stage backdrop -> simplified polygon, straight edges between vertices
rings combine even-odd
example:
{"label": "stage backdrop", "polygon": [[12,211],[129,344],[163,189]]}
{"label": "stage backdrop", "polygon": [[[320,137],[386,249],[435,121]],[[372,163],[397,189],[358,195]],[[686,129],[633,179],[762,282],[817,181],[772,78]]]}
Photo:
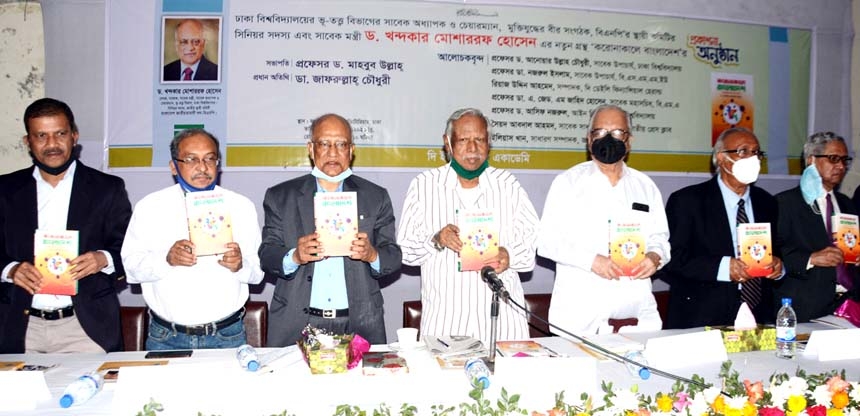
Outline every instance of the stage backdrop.
{"label": "stage backdrop", "polygon": [[[380,1],[303,2],[274,0],[138,1],[107,1],[107,165],[111,168],[164,167],[169,161],[169,141],[179,129],[202,126],[220,138],[226,154],[225,166],[259,169],[307,166],[308,127],[312,119],[327,112],[341,113],[352,122],[357,151],[355,164],[366,167],[428,167],[441,165],[444,122],[453,109],[479,107],[492,119],[492,165],[517,169],[564,169],[583,156],[589,110],[602,103],[618,104],[632,113],[635,151],[629,164],[645,171],[706,172],[712,141],[721,130],[736,124],[752,128],[770,154],[770,172],[800,171],[798,166],[789,166],[788,157],[797,157],[808,129],[811,34],[810,30],[666,17],[550,8]],[[163,68],[176,58],[175,25],[185,19],[197,19],[204,25],[205,57],[219,67],[215,79],[189,82],[167,80]]]}

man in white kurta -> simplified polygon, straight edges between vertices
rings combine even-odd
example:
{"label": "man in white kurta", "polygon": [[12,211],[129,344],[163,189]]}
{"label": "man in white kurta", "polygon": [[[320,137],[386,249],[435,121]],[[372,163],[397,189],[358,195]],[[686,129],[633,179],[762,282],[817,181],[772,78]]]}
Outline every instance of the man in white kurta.
{"label": "man in white kurta", "polygon": [[[630,150],[629,115],[616,106],[602,106],[595,110],[588,136],[589,149],[594,160],[581,163],[557,176],[550,187],[544,207],[537,244],[538,254],[556,262],[556,276],[549,313],[550,322],[579,336],[612,330],[608,325],[608,319],[638,318],[638,325],[621,330],[660,330],[662,324],[652,292],[651,275],[669,260],[668,227],[660,191],[648,176],[627,166],[623,159]],[[645,258],[631,272],[623,273],[621,267],[609,258],[609,240],[610,224],[619,221],[639,223],[644,241]]]}
{"label": "man in white kurta", "polygon": [[[263,278],[256,250],[262,240],[255,205],[246,197],[215,185],[218,158],[217,141],[206,132],[190,130],[179,134],[171,146],[173,161],[172,169],[179,183],[148,195],[136,204],[121,252],[129,283],[141,284],[144,299],[153,314],[146,344],[146,349],[229,348],[244,344],[246,340],[242,319],[243,307],[249,296],[248,285],[259,283]],[[197,256],[195,246],[189,239],[189,226],[186,214],[185,194],[205,189],[223,192],[227,212],[230,218],[233,241],[227,244],[224,254]]]}
{"label": "man in white kurta", "polygon": [[[487,346],[490,340],[490,311],[492,292],[477,271],[458,272],[459,252],[462,246],[457,225],[457,212],[468,209],[490,209],[497,218],[500,253],[498,257],[487,262],[497,273],[513,301],[523,306],[524,296],[518,273],[533,270],[535,262],[535,242],[538,217],[526,192],[510,172],[488,166],[489,142],[487,119],[477,110],[465,109],[456,111],[449,119],[443,145],[451,158],[451,163],[422,173],[411,182],[404,204],[397,239],[402,250],[404,265],[421,265],[421,298],[422,304],[421,333],[426,336],[467,335],[480,338]],[[499,308],[497,339],[528,339],[528,325],[525,313],[504,301]]]}

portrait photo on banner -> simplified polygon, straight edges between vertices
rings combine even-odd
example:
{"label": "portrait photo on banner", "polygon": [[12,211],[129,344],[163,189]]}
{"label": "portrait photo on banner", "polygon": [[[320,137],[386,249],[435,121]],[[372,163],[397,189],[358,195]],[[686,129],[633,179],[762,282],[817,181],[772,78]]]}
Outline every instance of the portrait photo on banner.
{"label": "portrait photo on banner", "polygon": [[189,16],[171,15],[162,17],[161,57],[162,71],[160,79],[162,83],[201,82],[220,82],[221,32],[221,16]]}

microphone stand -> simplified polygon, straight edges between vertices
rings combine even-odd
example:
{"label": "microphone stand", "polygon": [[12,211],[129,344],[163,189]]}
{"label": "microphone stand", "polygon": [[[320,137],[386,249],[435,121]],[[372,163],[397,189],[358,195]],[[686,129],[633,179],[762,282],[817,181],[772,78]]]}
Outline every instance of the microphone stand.
{"label": "microphone stand", "polygon": [[489,354],[485,362],[491,373],[494,373],[495,360],[496,354],[496,347],[495,347],[497,335],[497,324],[499,312],[499,291],[494,288],[491,303],[491,308],[490,315],[491,319],[490,323],[491,327],[490,332],[490,345],[488,346]]}

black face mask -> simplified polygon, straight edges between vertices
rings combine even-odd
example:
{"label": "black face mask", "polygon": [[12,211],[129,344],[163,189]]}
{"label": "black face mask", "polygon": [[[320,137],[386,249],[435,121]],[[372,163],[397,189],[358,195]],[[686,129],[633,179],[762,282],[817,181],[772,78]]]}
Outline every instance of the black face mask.
{"label": "black face mask", "polygon": [[591,153],[594,158],[600,162],[606,164],[613,164],[623,159],[627,151],[626,145],[624,141],[616,139],[608,134],[601,138],[593,140],[592,144]]}
{"label": "black face mask", "polygon": [[39,169],[53,176],[59,175],[66,171],[69,167],[77,158],[74,154],[63,164],[57,167],[51,167],[44,164],[37,159],[31,152],[30,155],[33,162]]}

